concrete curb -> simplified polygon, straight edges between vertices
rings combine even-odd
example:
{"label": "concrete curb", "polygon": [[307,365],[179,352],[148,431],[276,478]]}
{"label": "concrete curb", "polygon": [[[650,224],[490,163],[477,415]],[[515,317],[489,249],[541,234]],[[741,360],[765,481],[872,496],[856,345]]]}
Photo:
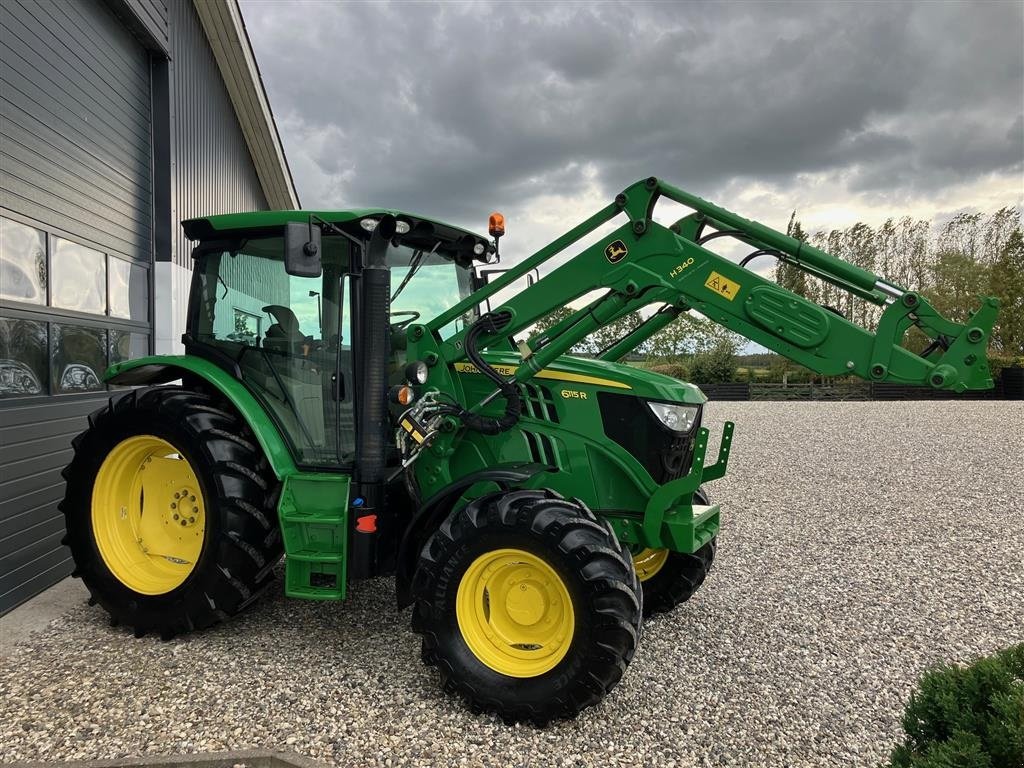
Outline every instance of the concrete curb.
{"label": "concrete curb", "polygon": [[244,750],[238,751],[165,756],[156,755],[110,760],[78,761],[41,761],[8,763],[0,762],[0,768],[105,768],[231,768],[239,764],[244,764],[246,768],[323,768],[322,764],[293,753],[268,750]]}

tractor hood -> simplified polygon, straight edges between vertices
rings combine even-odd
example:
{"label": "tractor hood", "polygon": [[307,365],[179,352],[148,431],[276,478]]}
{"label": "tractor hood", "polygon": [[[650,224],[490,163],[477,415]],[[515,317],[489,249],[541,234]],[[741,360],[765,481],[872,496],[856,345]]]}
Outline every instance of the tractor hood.
{"label": "tractor hood", "polygon": [[[571,388],[575,385],[592,386],[606,390],[632,394],[640,398],[692,404],[703,404],[708,399],[697,386],[668,376],[624,364],[570,356],[563,356],[536,375],[538,379],[545,380],[551,385]],[[516,353],[485,351],[482,356],[502,375],[511,376],[522,362]],[[461,373],[476,373],[476,368],[469,361],[455,364],[456,370]]]}

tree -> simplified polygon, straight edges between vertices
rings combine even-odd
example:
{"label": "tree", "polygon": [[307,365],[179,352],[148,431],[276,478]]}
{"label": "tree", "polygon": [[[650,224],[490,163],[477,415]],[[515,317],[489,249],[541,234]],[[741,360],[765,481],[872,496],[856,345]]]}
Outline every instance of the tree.
{"label": "tree", "polygon": [[734,355],[743,343],[742,337],[700,315],[685,312],[646,342],[641,349],[644,354],[668,362],[677,362],[682,358],[708,351],[720,344],[728,345]]}
{"label": "tree", "polygon": [[589,339],[590,345],[594,353],[598,353],[614,344],[640,326],[643,321],[639,311],[631,313],[608,325],[598,329]]}
{"label": "tree", "polygon": [[[569,306],[563,306],[555,310],[533,325],[525,335],[528,338],[536,336],[551,330],[554,326],[573,315],[575,310]],[[569,354],[585,354],[591,349],[585,341],[573,346],[569,351]]]}
{"label": "tree", "polygon": [[[775,270],[775,280],[778,285],[799,295],[813,300],[812,286],[808,278],[807,273],[797,267],[779,260]],[[793,211],[787,226],[786,235],[803,242],[808,242],[808,238],[796,216],[796,211]]]}
{"label": "tree", "polygon": [[555,310],[536,323],[530,330],[530,335],[538,335],[546,332],[573,314],[574,310],[568,306],[563,306]]}
{"label": "tree", "polygon": [[[606,326],[599,328],[591,335],[574,346],[570,351],[574,354],[595,354],[610,346],[638,327],[644,321],[639,312],[633,312]],[[535,336],[550,330],[556,325],[574,314],[575,310],[568,305],[555,310],[533,326],[528,335]]]}
{"label": "tree", "polygon": [[998,258],[992,266],[989,275],[989,292],[1000,301],[999,316],[993,334],[994,346],[1006,355],[1024,355],[1024,235],[1019,227],[1008,236]]}
{"label": "tree", "polygon": [[[846,258],[850,263],[873,274],[877,271],[876,262],[877,247],[874,230],[868,225],[858,222],[844,231]],[[863,299],[851,298],[850,303],[851,312],[849,316],[853,321],[866,328],[873,328],[878,318],[877,306]]]}
{"label": "tree", "polygon": [[988,284],[988,270],[966,251],[946,250],[937,253],[932,267],[933,279],[932,287],[924,292],[926,296],[935,308],[947,318],[959,322],[964,322],[978,307],[979,297],[983,295]]}

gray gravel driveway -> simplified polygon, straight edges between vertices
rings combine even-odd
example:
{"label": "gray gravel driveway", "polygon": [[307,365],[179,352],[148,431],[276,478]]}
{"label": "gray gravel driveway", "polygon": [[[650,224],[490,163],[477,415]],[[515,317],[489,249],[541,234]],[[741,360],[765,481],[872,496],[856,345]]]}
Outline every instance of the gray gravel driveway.
{"label": "gray gravel driveway", "polygon": [[707,424],[717,431],[725,417],[738,422],[730,473],[710,488],[724,511],[719,559],[703,590],[679,611],[648,623],[637,656],[613,695],[577,720],[541,730],[528,726],[507,727],[489,716],[474,716],[439,691],[433,672],[422,666],[406,613],[396,612],[390,579],[356,584],[346,605],[290,601],[276,594],[228,625],[167,643],[111,628],[100,608],[77,607],[5,659],[0,674],[0,760],[106,758],[130,755],[279,747],[341,766],[434,765],[499,766],[871,766],[884,759],[897,736],[901,709],[921,669],[940,660],[964,661],[1024,638],[1024,403],[725,403],[709,404]]}

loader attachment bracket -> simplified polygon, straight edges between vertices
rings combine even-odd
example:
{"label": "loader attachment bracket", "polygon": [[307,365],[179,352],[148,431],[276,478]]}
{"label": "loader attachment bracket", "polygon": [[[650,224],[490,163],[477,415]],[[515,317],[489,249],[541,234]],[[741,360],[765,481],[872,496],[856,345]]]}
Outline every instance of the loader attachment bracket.
{"label": "loader attachment bracket", "polygon": [[681,552],[695,552],[717,535],[719,524],[719,506],[715,504],[693,504],[695,496],[704,502],[699,490],[701,483],[719,479],[726,474],[734,429],[734,422],[725,422],[716,463],[706,467],[704,462],[708,446],[709,430],[701,428],[695,438],[689,471],[685,476],[664,484],[653,493],[641,518],[613,516],[610,521],[623,542],[653,548],[666,548]]}

